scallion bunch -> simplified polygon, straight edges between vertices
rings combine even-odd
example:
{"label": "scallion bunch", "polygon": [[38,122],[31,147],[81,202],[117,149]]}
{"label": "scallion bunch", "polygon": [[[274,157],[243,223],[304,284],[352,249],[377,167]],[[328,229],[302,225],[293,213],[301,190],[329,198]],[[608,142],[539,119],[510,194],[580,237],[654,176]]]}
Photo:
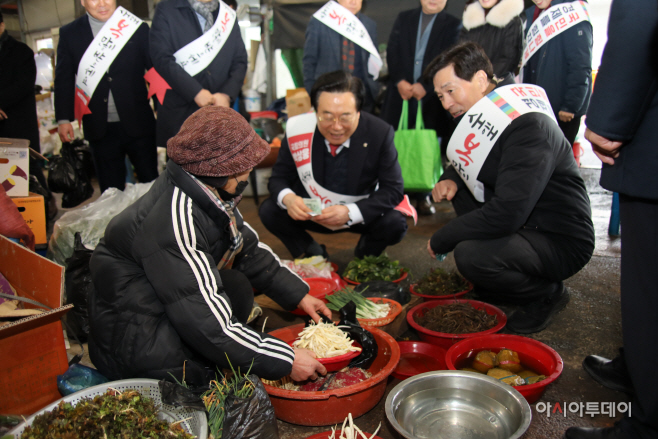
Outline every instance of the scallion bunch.
{"label": "scallion bunch", "polygon": [[355,303],[357,307],[356,313],[358,318],[365,319],[372,319],[385,318],[389,313],[390,307],[387,303],[378,304],[366,299],[362,294],[348,288],[344,288],[324,297],[330,302],[326,305],[330,310],[338,311],[344,306],[351,301]]}

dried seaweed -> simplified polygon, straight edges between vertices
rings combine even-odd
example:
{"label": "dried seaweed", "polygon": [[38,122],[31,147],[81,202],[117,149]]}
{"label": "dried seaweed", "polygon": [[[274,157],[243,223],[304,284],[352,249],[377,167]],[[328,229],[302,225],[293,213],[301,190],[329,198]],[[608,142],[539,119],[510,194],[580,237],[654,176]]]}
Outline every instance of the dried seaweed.
{"label": "dried seaweed", "polygon": [[468,282],[456,272],[449,273],[441,268],[438,268],[431,271],[422,278],[421,279],[414,288],[417,293],[427,295],[445,296],[458,293],[466,290],[469,286]]}
{"label": "dried seaweed", "polygon": [[493,328],[498,323],[496,315],[489,315],[484,309],[477,309],[468,303],[463,303],[457,302],[449,305],[440,305],[433,308],[422,308],[421,315],[415,317],[415,321],[420,325],[430,330],[443,333],[458,334],[472,333],[484,331]]}
{"label": "dried seaweed", "polygon": [[177,422],[172,424],[157,418],[158,409],[150,398],[141,395],[138,391],[130,389],[123,392],[111,389],[104,394],[92,398],[83,398],[75,406],[63,401],[51,411],[36,416],[31,426],[26,427],[20,439],[55,438],[152,438],[191,439],[193,436],[185,432]]}

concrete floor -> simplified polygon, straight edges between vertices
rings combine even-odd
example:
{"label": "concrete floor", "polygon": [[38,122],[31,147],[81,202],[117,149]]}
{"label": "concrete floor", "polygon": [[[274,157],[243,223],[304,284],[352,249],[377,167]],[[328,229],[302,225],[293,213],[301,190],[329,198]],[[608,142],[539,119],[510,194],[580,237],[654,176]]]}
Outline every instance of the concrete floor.
{"label": "concrete floor", "polygon": [[[598,186],[599,169],[581,169],[590,193],[596,232],[596,249],[593,257],[583,270],[565,282],[571,293],[571,301],[565,310],[556,316],[548,329],[530,336],[550,346],[560,354],[564,362],[564,370],[560,378],[549,386],[540,401],[545,403],[598,402],[629,402],[627,395],[603,387],[594,382],[582,368],[581,363],[586,355],[595,354],[614,357],[622,341],[619,285],[620,239],[607,236],[612,195]],[[455,269],[452,253],[442,264],[427,255],[426,244],[431,235],[455,216],[449,202],[436,204],[437,213],[430,217],[420,217],[417,227],[411,221],[408,233],[401,243],[386,250],[389,256],[411,270],[412,276],[419,277],[432,268],[439,267]],[[545,415],[537,413],[536,404],[532,404],[532,424],[523,437],[527,439],[560,438],[568,426],[611,426],[616,419],[606,415],[580,416],[574,413]],[[327,245],[330,258],[342,270],[352,258],[358,236],[346,233],[337,235],[315,235],[318,241]],[[266,231],[258,219],[256,207],[253,198],[245,198],[239,207],[246,220],[259,233],[261,241],[267,244],[282,258],[291,258],[281,242]],[[382,427],[378,435],[384,439],[400,438],[386,420],[384,409],[385,395],[375,408],[355,421],[363,431],[373,431],[381,421]],[[331,427],[303,427],[279,421],[281,439],[301,439],[326,430]],[[391,377],[388,383],[386,394],[401,381]],[[284,325],[302,322],[291,316]],[[263,317],[255,321],[255,327],[262,327]],[[267,330],[274,329],[273,320],[269,320]],[[404,334],[413,338],[415,334]]]}

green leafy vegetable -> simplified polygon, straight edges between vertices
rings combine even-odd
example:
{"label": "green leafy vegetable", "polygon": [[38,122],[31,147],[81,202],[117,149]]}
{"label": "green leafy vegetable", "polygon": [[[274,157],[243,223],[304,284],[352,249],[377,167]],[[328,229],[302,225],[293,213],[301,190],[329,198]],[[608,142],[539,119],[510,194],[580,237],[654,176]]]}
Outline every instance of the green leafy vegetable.
{"label": "green leafy vegetable", "polygon": [[356,282],[364,282],[377,280],[392,281],[399,279],[408,269],[399,266],[399,261],[391,261],[385,253],[378,256],[366,256],[362,259],[356,258],[348,264],[343,274],[344,277]]}

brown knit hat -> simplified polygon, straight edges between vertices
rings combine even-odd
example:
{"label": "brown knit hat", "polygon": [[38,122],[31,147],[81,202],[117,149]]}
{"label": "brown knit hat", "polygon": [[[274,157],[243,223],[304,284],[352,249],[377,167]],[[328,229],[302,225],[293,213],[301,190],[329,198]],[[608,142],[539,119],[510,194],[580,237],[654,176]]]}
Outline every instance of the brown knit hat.
{"label": "brown knit hat", "polygon": [[186,119],[177,135],[167,141],[167,155],[176,163],[189,173],[200,176],[218,177],[236,175],[252,168],[263,160],[270,151],[270,146],[256,134],[247,121],[239,114],[230,108],[215,106],[207,106],[201,108]]}

